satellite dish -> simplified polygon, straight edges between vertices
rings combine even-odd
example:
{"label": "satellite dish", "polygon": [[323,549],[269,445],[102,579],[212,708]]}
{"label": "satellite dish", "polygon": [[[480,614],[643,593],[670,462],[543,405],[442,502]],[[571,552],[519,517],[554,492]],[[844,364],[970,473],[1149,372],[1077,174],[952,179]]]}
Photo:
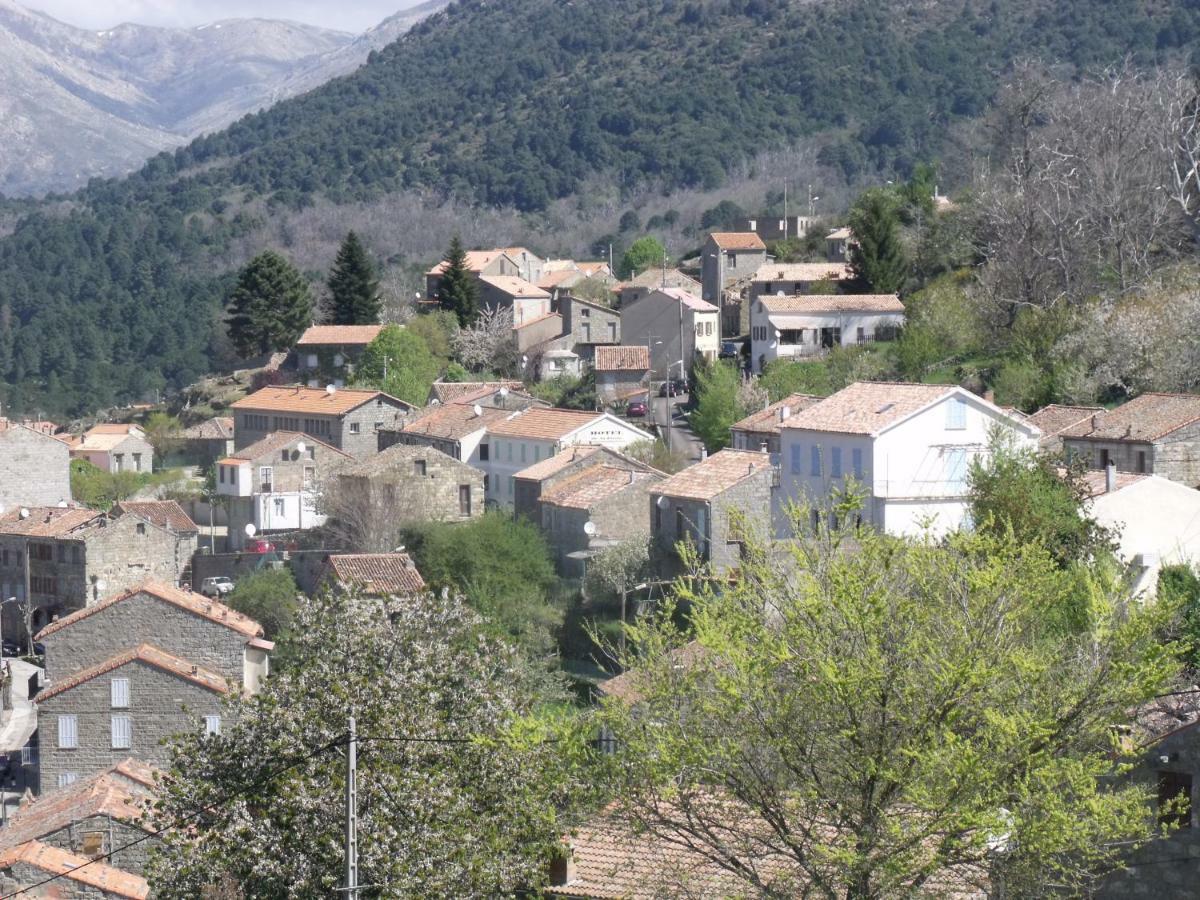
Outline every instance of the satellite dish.
{"label": "satellite dish", "polygon": [[99,592],[104,592],[107,587],[106,581],[102,579],[97,579],[94,583],[95,589]]}
{"label": "satellite dish", "polygon": [[656,505],[661,508],[665,508],[667,504],[667,499],[665,495],[660,495],[656,501]]}
{"label": "satellite dish", "polygon": [[334,384],[329,384],[325,386],[325,391],[327,395],[331,396],[336,393],[337,389]]}
{"label": "satellite dish", "polygon": [[244,529],[247,536],[253,538],[257,531],[256,526],[252,523],[247,523]]}
{"label": "satellite dish", "polygon": [[302,454],[306,451],[307,448],[304,442],[300,441],[297,445],[297,451]]}
{"label": "satellite dish", "polygon": [[483,411],[481,406],[478,404],[473,404],[473,412],[476,417],[481,416]]}
{"label": "satellite dish", "polygon": [[584,523],[583,529],[586,535],[590,537],[596,534],[597,529],[594,523],[590,520]]}
{"label": "satellite dish", "polygon": [[20,509],[19,516],[22,519],[27,519],[31,514],[28,508],[23,507]]}
{"label": "satellite dish", "polygon": [[527,365],[528,363],[528,356],[523,354],[521,360],[523,365]]}
{"label": "satellite dish", "polygon": [[498,393],[502,398],[507,397],[509,393],[509,389],[505,386],[501,386]]}
{"label": "satellite dish", "polygon": [[65,499],[61,499],[56,506],[59,508],[67,508],[69,505]]}

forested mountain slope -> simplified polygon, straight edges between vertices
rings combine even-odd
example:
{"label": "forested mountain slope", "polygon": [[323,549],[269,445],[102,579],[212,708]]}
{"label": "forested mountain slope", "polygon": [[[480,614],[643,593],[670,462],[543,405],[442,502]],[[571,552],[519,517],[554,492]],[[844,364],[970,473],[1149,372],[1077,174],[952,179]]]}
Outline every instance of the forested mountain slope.
{"label": "forested mountain slope", "polygon": [[212,365],[223,288],[215,275],[231,237],[259,226],[242,205],[254,196],[297,207],[320,194],[343,202],[419,186],[481,203],[535,210],[578,189],[585,177],[602,171],[624,185],[652,177],[666,186],[717,185],[728,168],[762,149],[805,135],[828,133],[825,161],[849,171],[884,169],[904,174],[915,161],[936,158],[948,124],[983,112],[1013,59],[1032,56],[1061,63],[1065,74],[1132,56],[1145,64],[1186,51],[1200,34],[1200,10],[1188,2],[1051,0],[790,2],[773,0],[465,0],[421,23],[354,73],[155,160],[129,179],[94,184],[76,197],[27,216],[0,245],[0,372],[9,385],[8,406],[83,410],[190,380]]}

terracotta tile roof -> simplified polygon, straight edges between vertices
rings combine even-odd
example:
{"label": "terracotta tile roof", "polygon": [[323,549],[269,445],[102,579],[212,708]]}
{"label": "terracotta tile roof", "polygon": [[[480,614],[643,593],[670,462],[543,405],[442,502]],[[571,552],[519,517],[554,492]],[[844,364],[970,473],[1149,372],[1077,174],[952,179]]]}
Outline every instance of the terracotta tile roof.
{"label": "terracotta tile roof", "polygon": [[812,282],[825,280],[840,281],[852,278],[853,274],[848,265],[838,262],[819,262],[817,263],[793,263],[789,264],[769,263],[760,266],[751,279],[755,283],[778,282]]}
{"label": "terracotta tile roof", "polygon": [[180,534],[199,534],[199,528],[175,500],[146,501],[130,501],[126,500],[117,504],[114,510],[118,513],[131,513],[147,520],[154,524]]}
{"label": "terracotta tile roof", "polygon": [[236,465],[257,460],[266,457],[276,457],[280,450],[298,442],[320,446],[326,451],[342,457],[351,458],[347,454],[335,447],[305,433],[285,431],[276,431],[271,433],[220,461],[221,464]]}
{"label": "terracotta tile roof", "polygon": [[1088,406],[1077,406],[1050,404],[1027,417],[1027,421],[1041,430],[1046,437],[1056,436],[1064,430],[1089,418],[1094,414],[1103,412],[1102,407]]}
{"label": "terracotta tile roof", "polygon": [[38,702],[41,703],[103,675],[136,661],[146,664],[189,681],[198,686],[215,693],[228,693],[230,689],[227,680],[217,673],[189,662],[148,643],[143,643],[138,646],[125,651],[86,669],[82,670],[63,680],[54,682],[38,694]]}
{"label": "terracotta tile roof", "polygon": [[516,473],[513,478],[529,481],[542,481],[556,474],[574,463],[590,458],[603,449],[597,445],[579,444],[566,448],[553,456],[532,465]]}
{"label": "terracotta tile roof", "polygon": [[443,404],[454,402],[459,402],[463,395],[480,393],[483,389],[497,390],[501,387],[506,387],[511,391],[524,389],[523,382],[515,380],[507,381],[479,382],[450,382],[436,381],[431,386],[429,400],[437,400]]}
{"label": "terracotta tile roof", "polygon": [[234,438],[234,417],[214,417],[184,430],[184,439],[195,440],[229,440]]}
{"label": "terracotta tile roof", "polygon": [[380,324],[373,325],[315,325],[306,330],[297,342],[297,346],[366,346],[376,338],[385,326]]}
{"label": "terracotta tile roof", "polygon": [[506,417],[489,425],[488,430],[492,435],[543,440],[558,440],[602,417],[602,413],[551,408],[532,407],[515,414],[503,410]]}
{"label": "terracotta tile roof", "polygon": [[903,314],[905,310],[897,295],[846,294],[848,295],[794,295],[781,297],[768,295],[763,295],[759,299],[767,314],[806,313],[816,314],[846,312],[893,313]]}
{"label": "terracotta tile roof", "polygon": [[0,858],[0,868],[9,868],[18,863],[24,863],[52,875],[57,875],[107,894],[131,900],[145,900],[149,895],[149,886],[146,879],[128,872],[38,841],[30,841],[7,851]]}
{"label": "terracotta tile roof", "polygon": [[329,571],[336,580],[342,584],[358,586],[372,594],[406,596],[422,592],[427,586],[407,553],[391,553],[387,554],[359,554],[331,555],[327,563]]}
{"label": "terracotta tile roof", "polygon": [[115,766],[78,781],[69,786],[45,793],[19,809],[0,832],[0,851],[44,837],[85,819],[100,816],[109,817],[151,831],[150,827],[141,823],[143,811],[142,801],[153,798],[154,768],[129,757]]}
{"label": "terracotta tile roof", "polygon": [[826,240],[849,240],[853,237],[852,232],[849,227],[840,227],[829,232],[826,237]]}
{"label": "terracotta tile roof", "polygon": [[[627,704],[635,703],[643,698],[643,682],[644,676],[640,669],[629,669],[621,674],[601,682],[597,687],[602,696],[613,698]],[[708,652],[698,641],[692,641],[669,652],[676,668],[686,668]]]}
{"label": "terracotta tile roof", "polygon": [[642,372],[650,370],[650,359],[649,348],[644,346],[599,346],[595,348],[594,361],[594,368],[598,371],[634,371]]}
{"label": "terracotta tile roof", "polygon": [[262,626],[256,621],[217,601],[200,594],[152,581],[147,581],[121,593],[109,596],[98,602],[51,622],[38,633],[37,638],[41,639],[133,597],[144,594],[155,598],[251,638],[260,637],[264,632]]}
{"label": "terracotta tile roof", "polygon": [[709,235],[719,248],[726,250],[765,250],[765,245],[760,236],[755,232],[714,232]]}
{"label": "terracotta tile roof", "polygon": [[715,313],[720,311],[716,306],[703,300],[692,292],[676,287],[667,287],[656,290],[654,294],[664,295],[673,301],[680,302],[686,307],[697,312],[708,312]]}
{"label": "terracotta tile roof", "polygon": [[370,401],[381,398],[407,409],[412,407],[403,401],[378,391],[345,389],[337,389],[331,394],[323,389],[298,386],[269,386],[261,389],[253,394],[234,403],[231,408],[237,410],[281,412],[294,412],[327,415],[343,415]]}
{"label": "terracotta tile roof", "polygon": [[0,517],[0,534],[21,535],[40,537],[57,537],[64,536],[103,517],[104,513],[81,507],[25,507],[29,512],[28,517],[20,518],[21,509],[14,509]]}
{"label": "terracotta tile roof", "polygon": [[[822,398],[815,396],[798,393],[790,395],[758,412],[753,413],[732,426],[732,430],[760,434],[779,434],[782,422],[798,412],[820,402]],[[786,409],[786,416],[780,416]]]}
{"label": "terracotta tile roof", "polygon": [[1112,492],[1107,490],[1107,473],[1103,470],[1089,470],[1083,474],[1080,479],[1087,492],[1087,496],[1091,498],[1097,498],[1107,494],[1114,493],[1139,482],[1151,476],[1141,474],[1122,472],[1116,472],[1115,486]]}
{"label": "terracotta tile roof", "polygon": [[137,434],[141,435],[145,433],[138,426],[127,423],[101,423],[92,427],[85,433],[85,437],[88,435],[120,435]]}
{"label": "terracotta tile roof", "polygon": [[567,282],[574,284],[576,280],[581,280],[585,277],[583,273],[577,270],[569,269],[559,269],[548,271],[544,270],[542,276],[538,279],[537,287],[549,291]]}
{"label": "terracotta tile roof", "polygon": [[[650,268],[619,286],[658,288],[663,285],[663,274],[661,269]],[[696,294],[702,290],[702,286],[699,282],[677,269],[668,269],[666,273],[666,283],[668,287],[679,287]]]}
{"label": "terracotta tile roof", "polygon": [[900,383],[857,382],[790,417],[781,427],[840,433],[874,435],[927,406],[959,390],[955,386]]}
{"label": "terracotta tile roof", "polygon": [[403,433],[450,441],[460,440],[513,414],[511,410],[484,406],[477,417],[472,405],[453,403],[432,408],[431,410],[418,418],[405,424]]}
{"label": "terracotta tile roof", "polygon": [[743,480],[764,469],[770,470],[772,466],[768,455],[760,452],[724,449],[697,464],[685,469],[652,488],[652,493],[675,498],[705,501],[711,500]]}
{"label": "terracotta tile roof", "polygon": [[1095,413],[1095,426],[1092,415],[1060,431],[1062,437],[1109,441],[1126,440],[1140,442],[1157,440],[1200,420],[1200,396],[1188,394],[1145,393],[1112,410]]}
{"label": "terracotta tile roof", "polygon": [[[521,331],[534,325],[542,323],[550,319],[559,319],[561,323],[561,314],[555,312],[551,312],[545,314],[513,326],[515,331]],[[561,328],[558,330],[561,332]]]}
{"label": "terracotta tile roof", "polygon": [[1126,742],[1128,750],[1133,750],[1155,744],[1172,735],[1200,724],[1200,685],[1183,685],[1178,692],[1153,699],[1133,712],[1131,740]]}
{"label": "terracotta tile roof", "polygon": [[581,261],[576,263],[579,269],[588,277],[592,277],[598,274],[604,275],[609,274],[609,264],[604,261]]}
{"label": "terracotta tile roof", "polygon": [[[499,249],[483,251],[467,251],[465,255],[466,267],[469,272],[478,273],[491,264],[501,256],[506,255],[504,251]],[[445,269],[447,261],[443,260],[428,270],[426,275],[440,275]]]}
{"label": "terracotta tile roof", "polygon": [[516,298],[527,298],[550,299],[550,294],[536,285],[516,276],[496,275],[498,276],[480,276],[480,280],[502,292]]}
{"label": "terracotta tile roof", "polygon": [[75,445],[76,449],[104,452],[115,448],[131,437],[144,440],[146,435],[137,425],[105,423],[97,425],[85,432],[78,440]]}
{"label": "terracotta tile roof", "polygon": [[483,473],[433,447],[421,445],[396,444],[378,453],[353,463],[341,469],[339,474],[343,476],[366,478],[385,476],[394,476],[391,480],[403,481],[413,477],[413,460],[422,459],[436,461],[460,470],[464,469],[482,479]]}
{"label": "terracotta tile roof", "polygon": [[650,474],[604,465],[590,467],[555,485],[541,494],[540,501],[557,507],[583,509],[590,509],[600,502],[635,485],[642,484],[652,479]]}

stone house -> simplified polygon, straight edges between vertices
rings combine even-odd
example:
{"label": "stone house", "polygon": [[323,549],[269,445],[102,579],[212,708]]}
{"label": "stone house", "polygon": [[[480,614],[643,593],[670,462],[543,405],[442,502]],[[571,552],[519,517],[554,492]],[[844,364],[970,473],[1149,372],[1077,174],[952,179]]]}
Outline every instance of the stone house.
{"label": "stone house", "polygon": [[0,857],[16,848],[32,843],[46,845],[88,859],[105,856],[104,864],[134,875],[144,876],[151,851],[159,842],[144,817],[143,802],[153,800],[155,785],[153,768],[130,757],[101,772],[79,780],[59,790],[52,790],[22,805],[0,832]]}
{"label": "stone house", "polygon": [[400,552],[390,553],[350,554],[335,554],[328,557],[319,583],[326,589],[358,589],[368,596],[384,597],[389,596],[411,597],[423,593],[427,587],[409,554]]}
{"label": "stone house", "polygon": [[359,550],[388,550],[400,540],[399,529],[412,522],[465,522],[482,515],[485,507],[484,473],[429,446],[397,444],[372,457],[342,468],[327,487],[324,508],[330,519],[329,529],[344,539],[344,543]]}
{"label": "stone house", "polygon": [[332,384],[336,387],[343,387],[353,375],[355,365],[368,345],[383,331],[383,325],[370,325],[315,325],[306,330],[297,342],[294,351],[296,368],[301,381],[314,388]]}
{"label": "stone house", "polygon": [[20,896],[53,898],[57,900],[146,900],[150,895],[149,883],[142,876],[127,872],[99,860],[37,841],[30,841],[0,853],[0,889],[6,897]]}
{"label": "stone house", "polygon": [[[485,251],[466,251],[466,269],[478,278],[482,276],[508,276],[522,278],[522,267],[502,249],[494,249]],[[425,273],[427,299],[436,299],[440,285],[441,275],[447,265],[443,259]]]}
{"label": "stone house", "polygon": [[648,493],[666,477],[657,472],[609,465],[601,463],[562,479],[542,491],[539,501],[540,525],[555,553],[560,571],[567,575],[582,576],[584,571],[571,555],[622,541],[650,536]]}
{"label": "stone house", "polygon": [[614,287],[617,296],[618,306],[622,310],[645,297],[654,291],[664,288],[677,288],[699,297],[703,289],[702,284],[678,269],[672,268],[666,270],[651,268]]}
{"label": "stone house", "polygon": [[1064,451],[1070,459],[1082,458],[1090,468],[1105,469],[1111,461],[1119,471],[1141,474],[1155,474],[1194,487],[1200,486],[1200,396],[1187,394],[1145,393],[1112,410],[1100,410],[1060,431]]}
{"label": "stone house", "polygon": [[547,261],[541,258],[525,247],[518,246],[514,247],[500,248],[505,255],[516,263],[518,268],[517,275],[525,281],[536,284],[543,276],[546,271]]}
{"label": "stone house", "polygon": [[[102,596],[124,591],[149,579],[173,585],[181,581],[191,557],[184,558],[185,537],[134,512],[107,514],[83,508],[31,507],[0,516],[0,596],[31,599],[33,627],[39,630],[47,621],[99,601]],[[9,635],[24,634],[17,603],[3,606],[3,632]]]}
{"label": "stone house", "polygon": [[682,375],[690,374],[697,356],[712,360],[718,356],[720,344],[720,325],[717,307],[688,292],[673,288],[655,290],[622,310],[622,340],[624,346],[642,346],[651,348],[655,376],[667,377],[668,370],[679,365],[683,370]]}
{"label": "stone house", "polygon": [[852,231],[847,226],[829,231],[825,239],[827,261],[849,263],[851,246],[854,242]]}
{"label": "stone house", "polygon": [[740,566],[742,547],[747,532],[765,539],[773,533],[771,509],[775,471],[766,453],[725,449],[653,486],[648,494],[653,536],[664,559],[678,561],[676,545],[687,542],[694,546],[701,560],[710,565],[715,573],[722,573]]}
{"label": "stone house", "polygon": [[[430,405],[460,402],[469,397],[469,402],[478,402],[487,405],[505,406],[503,402],[497,404],[492,398],[506,399],[509,394],[501,394],[500,389],[506,389],[510,394],[524,391],[524,383],[515,379],[489,382],[459,382],[435,381],[431,386],[427,401]],[[478,398],[487,397],[487,401]]]}
{"label": "stone house", "polygon": [[787,297],[810,294],[816,285],[830,285],[835,289],[852,280],[853,274],[849,267],[842,263],[772,263],[761,265],[752,275],[747,286],[747,294],[751,303],[761,297]]}
{"label": "stone house", "polygon": [[125,500],[115,505],[111,511],[114,516],[133,514],[171,532],[176,538],[175,559],[180,572],[179,583],[187,583],[191,561],[198,548],[199,540],[199,529],[197,525],[177,502],[172,500],[142,501]]}
{"label": "stone house", "polygon": [[794,414],[819,402],[822,398],[816,396],[796,393],[753,413],[731,426],[731,449],[751,451],[761,451],[765,448],[773,464],[778,465],[779,459],[781,426]]}
{"label": "stone house", "polygon": [[454,459],[486,471],[485,465],[490,462],[490,445],[487,439],[487,429],[489,425],[500,422],[513,415],[513,411],[492,406],[456,402],[433,407],[395,432],[385,433],[381,442],[386,447],[396,444],[431,447]]}
{"label": "stone house", "polygon": [[577,444],[562,452],[525,468],[514,475],[514,514],[524,516],[534,521],[540,521],[539,503],[543,492],[549,491],[562,481],[573,477],[580,472],[600,465],[648,473],[657,471],[646,464],[614,449],[597,445]]}
{"label": "stone house", "polygon": [[650,348],[643,346],[606,346],[595,348],[593,362],[597,398],[606,405],[627,401],[637,398],[645,399],[650,390]]}
{"label": "stone house", "polygon": [[269,670],[269,654],[274,644],[264,640],[261,624],[219,602],[192,592],[151,581],[117,594],[47,625],[36,637],[46,646],[45,671],[52,684],[106,661],[112,654],[114,648],[150,640],[162,651],[200,665],[250,693],[256,693]]}
{"label": "stone house", "polygon": [[70,452],[67,445],[53,437],[23,425],[0,420],[0,512],[23,506],[53,506],[62,501],[70,502],[72,498],[70,484]]}
{"label": "stone house", "polygon": [[1039,440],[1039,450],[1046,453],[1060,453],[1063,448],[1062,432],[1089,419],[1092,415],[1102,413],[1104,408],[1096,406],[1076,406],[1056,404],[1050,404],[1028,416],[1026,421],[1039,429],[1041,433]]}
{"label": "stone house", "polygon": [[613,345],[621,343],[621,312],[609,307],[568,295],[560,298],[558,311],[561,316],[566,349],[571,349],[583,356],[588,355],[590,348],[599,345]]}
{"label": "stone house", "polygon": [[806,237],[810,228],[819,220],[813,217],[803,215],[775,216],[765,214],[742,220],[739,224],[741,231],[754,232],[765,241],[787,240]]}
{"label": "stone house", "polygon": [[721,310],[723,334],[733,336],[740,333],[740,291],[735,291],[733,296],[727,298],[728,289],[752,276],[767,260],[766,247],[761,237],[753,231],[743,232],[711,232],[704,244],[701,263],[702,299]]}
{"label": "stone house", "polygon": [[358,459],[379,452],[379,430],[399,428],[414,409],[410,404],[378,391],[341,389],[323,390],[297,386],[270,386],[232,404],[235,415],[235,448],[241,450],[275,432],[293,432],[307,434]]}
{"label": "stone house", "polygon": [[217,416],[185,429],[180,453],[186,461],[204,467],[234,452],[235,441],[234,416]]}
{"label": "stone house", "polygon": [[551,297],[548,292],[519,277],[500,275],[484,275],[479,278],[480,288],[480,308],[511,310],[513,315],[513,326],[518,329],[551,314]]}
{"label": "stone house", "polygon": [[797,360],[823,355],[834,347],[857,346],[878,341],[894,341],[904,323],[904,307],[897,295],[846,294],[829,295],[760,296],[752,301],[750,315],[751,363],[754,373],[761,373],[766,366],[777,359]]}
{"label": "stone house", "polygon": [[86,460],[106,472],[114,473],[125,471],[150,473],[153,469],[154,451],[141,428],[131,424],[114,424],[108,423],[95,426],[69,444],[71,457]]}
{"label": "stone house", "polygon": [[217,462],[217,492],[226,507],[229,528],[228,539],[232,550],[243,548],[248,538],[246,526],[252,523],[256,534],[264,534],[303,531],[321,526],[326,521],[319,500],[323,485],[344,465],[352,461],[352,457],[329,444],[307,435],[293,432],[276,432]]}
{"label": "stone house", "polygon": [[131,755],[153,766],[165,768],[171,763],[165,741],[175,735],[193,728],[219,734],[225,699],[236,688],[221,674],[144,642],[49,684],[38,696],[40,771],[39,775],[42,792],[65,787],[88,775],[108,769]]}

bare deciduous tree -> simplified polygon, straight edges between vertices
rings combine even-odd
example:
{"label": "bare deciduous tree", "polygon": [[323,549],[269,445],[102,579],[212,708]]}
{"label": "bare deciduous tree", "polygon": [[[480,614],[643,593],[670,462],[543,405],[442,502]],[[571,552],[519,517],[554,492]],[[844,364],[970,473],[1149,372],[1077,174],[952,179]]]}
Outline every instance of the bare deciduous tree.
{"label": "bare deciduous tree", "polygon": [[384,553],[393,551],[401,542],[401,531],[410,520],[397,500],[395,486],[380,480],[357,476],[336,476],[325,484],[320,496],[319,509],[326,517],[325,530],[333,544],[345,550],[367,553]]}

